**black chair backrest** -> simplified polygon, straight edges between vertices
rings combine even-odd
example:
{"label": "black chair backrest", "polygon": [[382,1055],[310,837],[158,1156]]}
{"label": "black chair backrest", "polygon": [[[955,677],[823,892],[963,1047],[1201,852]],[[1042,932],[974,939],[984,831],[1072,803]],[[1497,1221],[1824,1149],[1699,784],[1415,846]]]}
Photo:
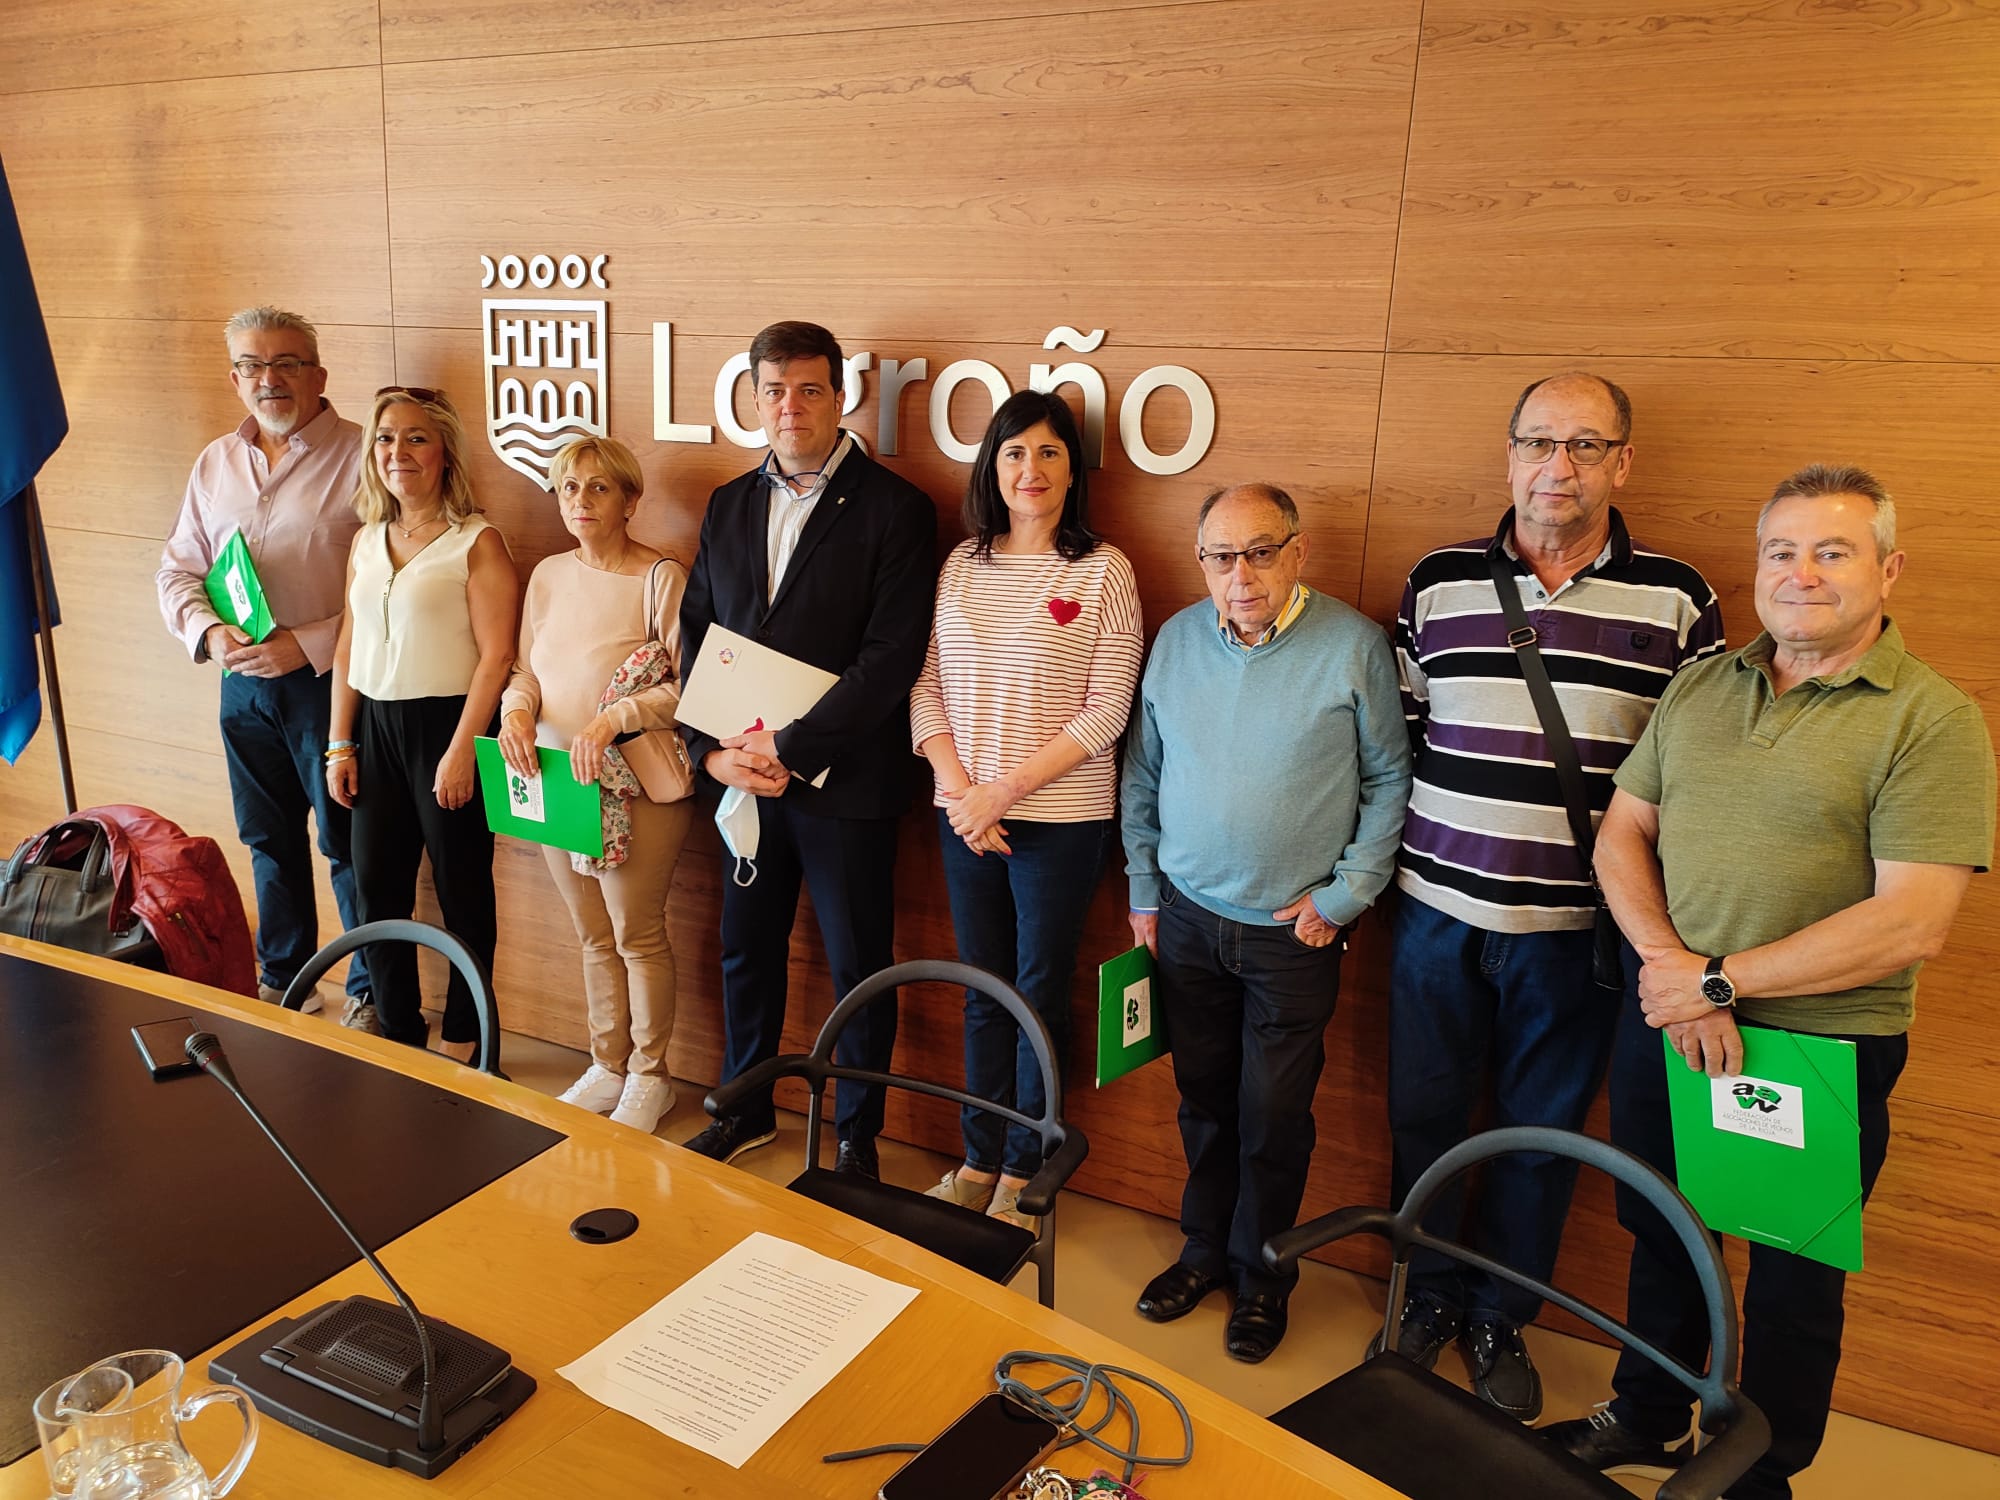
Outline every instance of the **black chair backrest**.
{"label": "black chair backrest", "polygon": [[443,929],[410,919],[395,919],[363,924],[343,933],[320,949],[304,966],[287,990],[281,1005],[286,1009],[299,1010],[306,996],[333,965],[354,951],[377,942],[408,942],[440,952],[465,980],[477,1010],[481,1036],[475,1062],[480,1071],[499,1076],[499,1025],[496,1004],[484,966],[459,937]]}
{"label": "black chair backrest", "polygon": [[[984,969],[946,960],[913,960],[881,970],[856,985],[836,1006],[823,1024],[810,1054],[801,1061],[799,1073],[807,1079],[815,1104],[807,1116],[807,1162],[818,1161],[821,1100],[828,1079],[842,1079],[900,1088],[983,1110],[1038,1132],[1045,1154],[1053,1154],[1066,1135],[1061,1122],[1061,1081],[1049,1032],[1038,1013],[1013,987]],[[1034,1054],[1043,1079],[1044,1106],[1037,1117],[956,1088],[913,1076],[882,1073],[836,1063],[833,1055],[839,1037],[852,1017],[871,1001],[900,985],[935,982],[972,989],[1001,1005],[1016,1022]]]}
{"label": "black chair backrest", "polygon": [[[1477,1268],[1560,1307],[1653,1362],[1691,1390],[1699,1400],[1704,1431],[1735,1415],[1742,1403],[1732,1376],[1737,1364],[1738,1332],[1735,1303],[1717,1244],[1673,1182],[1644,1161],[1608,1143],[1573,1132],[1547,1127],[1515,1126],[1479,1134],[1450,1149],[1419,1177],[1399,1210],[1359,1209],[1342,1211],[1337,1217],[1349,1219],[1340,1232],[1370,1231],[1390,1240],[1393,1252],[1389,1324],[1398,1322],[1410,1248],[1421,1247]],[[1708,1305],[1710,1358],[1707,1372],[1698,1374],[1596,1308],[1533,1277],[1423,1229],[1422,1220],[1435,1199],[1452,1180],[1490,1158],[1514,1152],[1539,1152],[1579,1162],[1605,1172],[1640,1195],[1660,1213],[1688,1253]],[[1325,1233],[1310,1237],[1303,1226],[1272,1238],[1266,1260],[1296,1259],[1301,1250],[1326,1241]]]}

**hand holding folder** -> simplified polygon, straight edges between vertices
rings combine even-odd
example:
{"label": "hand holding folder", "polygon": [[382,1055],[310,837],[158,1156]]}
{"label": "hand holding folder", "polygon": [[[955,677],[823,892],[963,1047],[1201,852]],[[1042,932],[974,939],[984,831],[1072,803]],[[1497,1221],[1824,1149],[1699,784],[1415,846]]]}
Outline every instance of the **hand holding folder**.
{"label": "hand holding folder", "polygon": [[1853,1042],[1744,1024],[1740,1029],[1745,1054],[1741,1075],[1714,1077],[1688,1069],[1669,1038],[1662,1034],[1679,1187],[1711,1229],[1757,1241],[1851,1271],[1862,1270],[1862,1221],[1856,1057]]}
{"label": "hand holding folder", "polygon": [[241,531],[230,533],[204,580],[204,588],[210,602],[223,622],[243,632],[252,643],[263,643],[276,626],[252,558]]}
{"label": "hand holding folder", "polygon": [[604,855],[602,801],[597,783],[579,783],[572,774],[568,752],[541,746],[536,749],[541,769],[537,777],[524,777],[505,764],[496,738],[481,736],[474,741],[483,804],[491,831],[601,859]]}

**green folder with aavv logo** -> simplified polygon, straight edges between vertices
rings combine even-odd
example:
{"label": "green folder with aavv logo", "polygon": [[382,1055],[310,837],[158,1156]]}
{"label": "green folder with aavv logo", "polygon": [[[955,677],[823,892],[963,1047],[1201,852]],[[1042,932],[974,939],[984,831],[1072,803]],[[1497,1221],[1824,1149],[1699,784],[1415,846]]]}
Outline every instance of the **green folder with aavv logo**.
{"label": "green folder with aavv logo", "polygon": [[601,794],[598,784],[580,784],[572,774],[568,752],[545,747],[538,748],[541,771],[537,777],[525,778],[504,763],[496,738],[481,736],[474,741],[478,775],[488,826],[494,832],[602,859],[604,853]]}
{"label": "green folder with aavv logo", "polygon": [[1787,1250],[1849,1271],[1862,1270],[1862,1211],[1855,1046],[1851,1041],[1743,1024],[1744,1068],[1739,1076],[1712,1077],[1690,1068],[1663,1032],[1678,1185],[1709,1228]]}

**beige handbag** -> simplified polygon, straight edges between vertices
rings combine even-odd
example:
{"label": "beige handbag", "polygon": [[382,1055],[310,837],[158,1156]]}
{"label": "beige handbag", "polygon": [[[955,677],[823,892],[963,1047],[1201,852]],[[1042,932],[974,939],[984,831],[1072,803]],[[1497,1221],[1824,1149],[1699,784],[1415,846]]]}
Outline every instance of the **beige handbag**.
{"label": "beige handbag", "polygon": [[[684,741],[676,729],[643,730],[632,738],[614,742],[651,802],[670,803],[688,798],[694,790],[694,771]],[[644,598],[644,617],[650,627],[656,626],[656,585],[664,559],[648,572]],[[648,643],[666,649],[656,638]]]}

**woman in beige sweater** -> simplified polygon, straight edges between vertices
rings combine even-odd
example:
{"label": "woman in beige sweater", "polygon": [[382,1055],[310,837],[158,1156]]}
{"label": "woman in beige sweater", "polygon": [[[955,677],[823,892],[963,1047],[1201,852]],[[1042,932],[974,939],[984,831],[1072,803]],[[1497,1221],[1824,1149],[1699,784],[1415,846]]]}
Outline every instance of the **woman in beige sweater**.
{"label": "woman in beige sweater", "polygon": [[[643,489],[643,476],[629,448],[609,438],[583,438],[559,451],[551,465],[551,479],[565,527],[578,541],[577,549],[543,559],[527,586],[514,671],[501,702],[500,750],[508,765],[525,776],[538,774],[537,745],[568,751],[575,778],[586,784],[599,780],[609,748],[624,735],[675,726],[680,674],[679,610],[687,576],[680,564],[633,540],[626,531]],[[675,1102],[666,1057],[675,1014],[676,970],[664,914],[672,873],[691,820],[693,802],[654,803],[641,792],[614,807],[607,792],[607,819],[630,816],[623,861],[591,861],[545,845],[544,857],[581,940],[592,1065],[560,1098],[650,1133]],[[668,681],[610,698],[606,685],[647,642],[661,642],[672,664]]]}

